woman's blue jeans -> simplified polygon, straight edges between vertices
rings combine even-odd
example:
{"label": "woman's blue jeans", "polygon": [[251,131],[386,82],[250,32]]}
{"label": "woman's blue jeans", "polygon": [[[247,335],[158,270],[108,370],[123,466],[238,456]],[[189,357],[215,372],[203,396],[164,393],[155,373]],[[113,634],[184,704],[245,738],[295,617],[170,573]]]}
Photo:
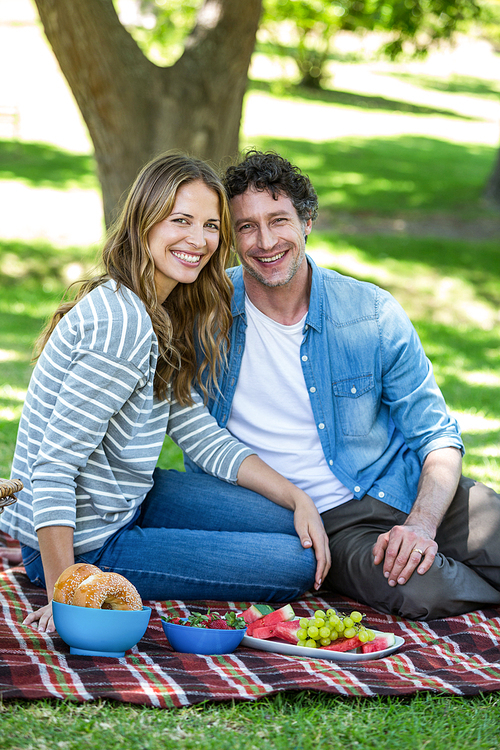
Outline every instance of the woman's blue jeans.
{"label": "woman's blue jeans", "polygon": [[[154,476],[154,485],[142,505],[137,520],[114,535],[101,548],[76,557],[76,561],[95,564],[104,571],[112,570],[123,575],[135,585],[143,599],[167,600],[171,599],[188,600],[206,599],[227,601],[293,601],[313,586],[316,563],[313,551],[302,547],[294,528],[292,512],[247,489],[231,485],[205,474],[156,469]],[[24,546],[23,558],[28,576],[33,582],[45,587],[40,552]]]}

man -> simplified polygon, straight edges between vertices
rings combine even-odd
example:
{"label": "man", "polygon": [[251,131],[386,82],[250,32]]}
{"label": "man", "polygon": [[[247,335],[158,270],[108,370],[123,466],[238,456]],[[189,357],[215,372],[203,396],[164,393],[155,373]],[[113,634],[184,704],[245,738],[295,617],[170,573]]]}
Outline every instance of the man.
{"label": "man", "polygon": [[219,422],[278,471],[307,492],[315,502],[329,536],[332,564],[325,586],[384,611],[413,619],[429,619],[462,613],[487,604],[500,604],[500,497],[489,488],[461,476],[462,443],[457,424],[447,410],[413,326],[392,295],[374,286],[318,267],[305,255],[305,244],[317,214],[317,196],[308,178],[277,154],[251,151],[239,165],[228,169],[225,180],[231,206],[240,266],[229,271],[234,285],[232,333],[228,365],[209,407]]}

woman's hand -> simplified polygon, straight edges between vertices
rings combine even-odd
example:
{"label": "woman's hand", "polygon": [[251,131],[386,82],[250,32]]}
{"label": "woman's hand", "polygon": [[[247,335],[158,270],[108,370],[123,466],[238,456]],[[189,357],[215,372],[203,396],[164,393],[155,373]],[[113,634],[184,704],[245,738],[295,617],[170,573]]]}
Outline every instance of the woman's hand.
{"label": "woman's hand", "polygon": [[238,484],[259,493],[277,504],[294,511],[294,525],[303,547],[313,547],[317,561],[314,588],[319,589],[331,565],[331,559],[328,538],[326,534],[322,520],[310,496],[296,486],[260,459],[255,453],[244,459],[238,471]]}
{"label": "woman's hand", "polygon": [[40,632],[55,632],[52,609],[52,600],[55,584],[60,574],[68,567],[74,563],[73,538],[73,528],[64,526],[51,526],[38,529],[37,533],[43,565],[48,604],[26,617],[23,624],[32,626]]}
{"label": "woman's hand", "polygon": [[312,546],[316,557],[317,563],[314,588],[318,590],[325,579],[331,565],[331,557],[329,545],[329,540],[324,528],[322,520],[312,500],[306,493],[301,493],[305,496],[296,505],[294,513],[294,523],[297,534],[304,548],[308,548]]}
{"label": "woman's hand", "polygon": [[23,625],[31,625],[32,627],[40,632],[55,632],[52,611],[52,604],[51,600],[48,604],[34,612],[30,613],[23,622]]}
{"label": "woman's hand", "polygon": [[21,550],[19,546],[8,546],[4,547],[0,547],[0,557],[8,561],[12,565],[17,565],[22,563],[22,555]]}

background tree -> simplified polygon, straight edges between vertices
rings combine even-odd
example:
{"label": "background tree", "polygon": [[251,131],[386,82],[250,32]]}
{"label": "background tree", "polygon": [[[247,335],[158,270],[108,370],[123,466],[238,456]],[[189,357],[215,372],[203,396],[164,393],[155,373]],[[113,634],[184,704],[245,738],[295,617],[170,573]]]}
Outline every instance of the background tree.
{"label": "background tree", "polygon": [[[321,0],[265,0],[262,23],[276,46],[288,51],[294,58],[300,75],[300,85],[318,89],[326,75],[325,67],[331,55],[336,34],[341,31],[380,31],[385,33],[386,40],[381,50],[393,60],[405,49],[413,55],[422,55],[439,40],[451,38],[455,32],[466,27],[467,22],[479,17],[480,7],[475,0],[336,0],[332,3]],[[290,42],[280,42],[285,24]]]}
{"label": "background tree", "polygon": [[261,10],[261,0],[206,0],[202,3],[191,32],[185,40],[183,53],[174,64],[163,68],[149,60],[120,21],[111,0],[35,0],[45,32],[84,118],[94,146],[99,180],[102,186],[105,220],[109,223],[118,204],[142,165],[153,155],[170,148],[177,148],[217,162],[237,151],[242,104],[247,82],[247,75]]}
{"label": "background tree", "polygon": [[[94,146],[99,180],[102,187],[105,218],[107,224],[141,166],[153,155],[170,148],[177,148],[216,162],[236,154],[243,99],[262,8],[262,0],[138,0],[149,24],[133,28],[134,36],[121,24],[112,0],[35,0],[46,34],[86,122]],[[340,30],[382,30],[387,33],[386,52],[393,58],[409,43],[415,53],[422,53],[439,38],[450,38],[465,21],[478,16],[482,0],[265,0],[263,23],[270,31],[285,23],[296,33],[296,60],[304,83],[319,86],[335,33]],[[500,160],[487,189],[500,202]]]}

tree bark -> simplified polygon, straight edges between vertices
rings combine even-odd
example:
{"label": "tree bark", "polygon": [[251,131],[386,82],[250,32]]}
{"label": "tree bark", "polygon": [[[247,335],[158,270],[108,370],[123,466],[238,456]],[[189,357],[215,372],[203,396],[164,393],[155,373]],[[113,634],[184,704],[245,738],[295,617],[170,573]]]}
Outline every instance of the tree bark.
{"label": "tree bark", "polygon": [[99,179],[102,187],[106,225],[112,221],[138,171],[148,159],[168,149],[177,149],[217,163],[237,152],[243,98],[246,88],[248,71],[261,11],[262,0],[206,0],[199,13],[196,25],[186,42],[182,56],[173,66],[162,68],[149,61],[120,22],[111,0],[35,0],[45,33],[85,120],[94,146]]}

